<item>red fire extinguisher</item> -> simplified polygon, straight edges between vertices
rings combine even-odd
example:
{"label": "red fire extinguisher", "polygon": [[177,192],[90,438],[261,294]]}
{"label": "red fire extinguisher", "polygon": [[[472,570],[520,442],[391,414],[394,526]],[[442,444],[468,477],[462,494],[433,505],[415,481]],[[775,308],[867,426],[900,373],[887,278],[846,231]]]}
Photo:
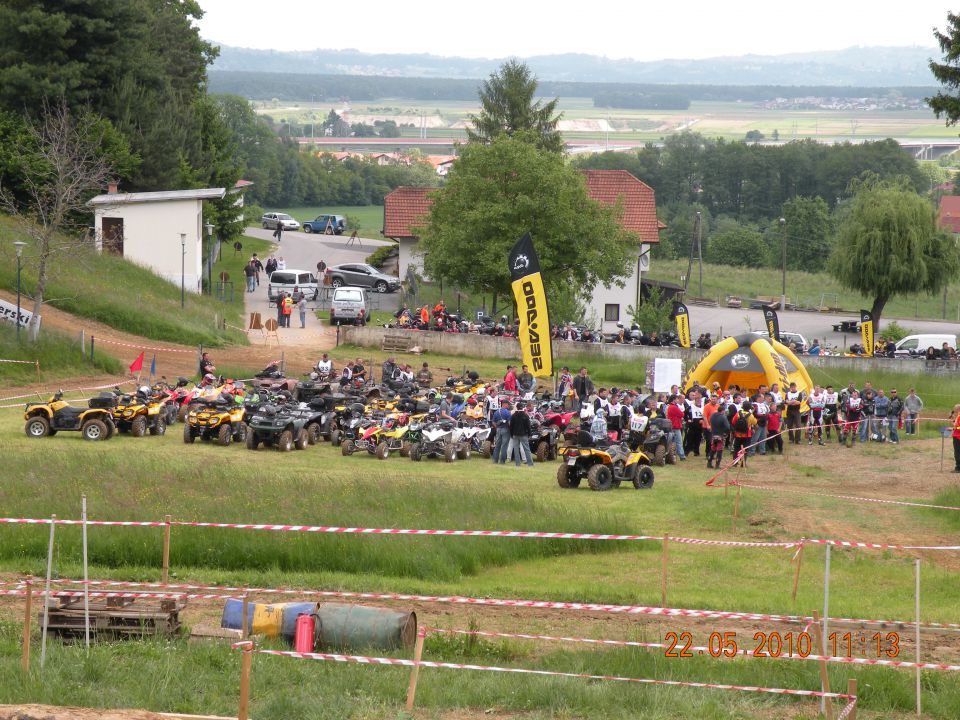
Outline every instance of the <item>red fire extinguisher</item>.
{"label": "red fire extinguisher", "polygon": [[314,649],[315,619],[312,614],[302,613],[297,616],[295,630],[294,647],[296,652],[307,653],[312,653]]}

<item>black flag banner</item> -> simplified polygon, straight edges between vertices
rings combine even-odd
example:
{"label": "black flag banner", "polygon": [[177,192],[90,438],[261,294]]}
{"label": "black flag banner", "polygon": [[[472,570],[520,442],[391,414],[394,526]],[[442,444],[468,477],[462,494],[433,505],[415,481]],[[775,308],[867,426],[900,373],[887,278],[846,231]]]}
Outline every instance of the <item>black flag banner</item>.
{"label": "black flag banner", "polygon": [[780,332],[778,315],[776,310],[776,306],[764,306],[763,310],[766,329],[769,337],[774,340],[780,342]]}
{"label": "black flag banner", "polygon": [[523,363],[529,367],[532,375],[536,377],[551,376],[553,372],[552,363],[552,344],[547,301],[540,270],[539,260],[529,233],[527,233],[515,243],[508,257],[512,288],[519,315],[518,337],[522,351]]}
{"label": "black flag banner", "polygon": [[691,334],[689,320],[689,313],[687,307],[683,303],[674,301],[672,315],[676,324],[676,330],[680,346],[684,348],[691,348]]}
{"label": "black flag banner", "polygon": [[874,356],[874,325],[871,311],[860,310],[860,317],[862,342],[864,349],[865,356]]}

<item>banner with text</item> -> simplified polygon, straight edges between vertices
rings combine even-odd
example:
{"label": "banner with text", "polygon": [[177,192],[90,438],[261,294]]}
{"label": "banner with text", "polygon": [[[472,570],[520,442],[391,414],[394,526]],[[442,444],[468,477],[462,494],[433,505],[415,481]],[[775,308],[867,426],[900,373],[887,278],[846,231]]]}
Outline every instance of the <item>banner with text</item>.
{"label": "banner with text", "polygon": [[[17,323],[17,305],[1,300],[0,301],[0,319],[13,324]],[[25,310],[21,304],[20,313],[20,326],[25,328],[29,325],[34,313]]]}
{"label": "banner with text", "polygon": [[864,349],[864,355],[873,357],[874,353],[874,325],[871,311],[861,310],[860,315],[862,342]]}
{"label": "banner with text", "polygon": [[523,363],[529,367],[531,374],[535,377],[551,376],[553,372],[552,365],[552,345],[547,300],[540,270],[539,259],[528,232],[515,243],[509,254],[508,263],[511,274],[512,287],[519,317],[518,339],[522,350]]}

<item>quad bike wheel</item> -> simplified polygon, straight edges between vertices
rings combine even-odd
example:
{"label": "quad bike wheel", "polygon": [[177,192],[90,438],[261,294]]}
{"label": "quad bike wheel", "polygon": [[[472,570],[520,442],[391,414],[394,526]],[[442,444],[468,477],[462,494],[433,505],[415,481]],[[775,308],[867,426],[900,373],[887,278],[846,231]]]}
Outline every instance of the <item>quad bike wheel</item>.
{"label": "quad bike wheel", "polygon": [[256,450],[260,443],[257,437],[256,432],[251,431],[246,434],[245,440],[246,448],[250,450]]}
{"label": "quad bike wheel", "polygon": [[409,448],[408,454],[409,458],[413,461],[418,462],[422,460],[422,447],[420,443],[412,443]]}
{"label": "quad bike wheel", "polygon": [[150,434],[154,436],[161,436],[165,434],[167,425],[166,421],[162,417],[158,417],[155,422],[153,426],[149,428]]}
{"label": "quad bike wheel", "polygon": [[[104,421],[104,424],[107,429],[107,435],[104,439],[110,440],[116,433],[116,427],[112,421]],[[51,436],[56,434],[56,430],[51,430],[50,433]]]}
{"label": "quad bike wheel", "polygon": [[376,447],[375,454],[378,459],[385,460],[389,458],[390,450],[388,445],[386,441],[381,441]]}
{"label": "quad bike wheel", "polygon": [[481,445],[479,452],[482,457],[486,458],[490,458],[492,454],[493,447],[491,441],[485,440]]}
{"label": "quad bike wheel", "polygon": [[294,444],[293,434],[290,430],[286,430],[281,432],[278,438],[276,445],[277,450],[281,452],[289,452],[293,450]]}
{"label": "quad bike wheel", "polygon": [[632,481],[635,489],[648,489],[652,487],[654,482],[654,473],[651,467],[647,466],[639,467],[639,470],[634,477]]}
{"label": "quad bike wheel", "polygon": [[590,468],[587,474],[587,479],[591,490],[598,491],[605,491],[610,490],[613,486],[613,474],[610,467],[601,463],[597,463]]}
{"label": "quad bike wheel", "polygon": [[348,439],[342,442],[340,446],[342,455],[346,457],[351,455],[355,452],[354,442]]}
{"label": "quad bike wheel", "polygon": [[549,453],[549,444],[546,440],[542,440],[537,444],[535,452],[535,457],[538,462],[544,462],[548,459]]}
{"label": "quad bike wheel", "polygon": [[25,425],[25,433],[28,437],[41,438],[51,434],[50,425],[49,421],[45,416],[37,415],[29,419]]}
{"label": "quad bike wheel", "polygon": [[313,422],[306,426],[306,430],[308,435],[308,441],[310,445],[315,445],[321,440],[321,428],[319,423]]}
{"label": "quad bike wheel", "polygon": [[457,447],[451,444],[447,444],[444,449],[443,455],[445,462],[450,463],[454,462],[457,458]]}
{"label": "quad bike wheel", "polygon": [[553,461],[558,458],[558,454],[557,445],[553,444],[554,445],[550,445],[547,457],[548,460]]}
{"label": "quad bike wheel", "polygon": [[180,408],[177,415],[177,419],[181,422],[186,422],[187,417],[192,410],[197,406],[192,403],[183,403]]}
{"label": "quad bike wheel", "polygon": [[332,445],[337,446],[339,445],[341,440],[342,434],[339,429],[334,428],[330,432],[329,438]]}
{"label": "quad bike wheel", "polygon": [[468,443],[464,442],[459,444],[456,453],[458,459],[465,460],[469,460],[471,456],[471,449]]}
{"label": "quad bike wheel", "polygon": [[238,422],[234,429],[234,433],[233,438],[234,442],[245,442],[248,432],[247,426],[245,422]]}
{"label": "quad bike wheel", "polygon": [[399,450],[400,457],[410,457],[410,452],[411,444],[403,441]]}
{"label": "quad bike wheel", "polygon": [[108,431],[105,423],[97,418],[86,422],[81,429],[81,433],[84,439],[92,441],[96,441],[108,439]]}
{"label": "quad bike wheel", "polygon": [[297,433],[294,442],[294,444],[297,450],[305,450],[310,443],[309,440],[309,434],[305,428],[301,428]]}
{"label": "quad bike wheel", "polygon": [[678,462],[678,457],[675,446],[671,445],[670,451],[666,455],[665,460],[666,464],[671,465],[676,465]]}
{"label": "quad bike wheel", "polygon": [[130,422],[130,434],[134,437],[142,437],[146,434],[147,428],[146,418],[142,415],[140,415]]}
{"label": "quad bike wheel", "polygon": [[192,444],[195,440],[195,436],[192,428],[188,423],[184,425],[183,436],[183,440],[185,444]]}
{"label": "quad bike wheel", "polygon": [[221,446],[228,446],[231,442],[233,433],[229,423],[224,423],[218,428],[217,437],[217,444]]}
{"label": "quad bike wheel", "polygon": [[569,466],[563,464],[558,467],[557,476],[558,485],[562,488],[570,489],[579,487],[581,480],[578,476],[575,480],[569,471]]}
{"label": "quad bike wheel", "polygon": [[667,455],[665,447],[661,444],[658,444],[654,452],[652,464],[658,467],[663,467],[666,462],[666,455]]}

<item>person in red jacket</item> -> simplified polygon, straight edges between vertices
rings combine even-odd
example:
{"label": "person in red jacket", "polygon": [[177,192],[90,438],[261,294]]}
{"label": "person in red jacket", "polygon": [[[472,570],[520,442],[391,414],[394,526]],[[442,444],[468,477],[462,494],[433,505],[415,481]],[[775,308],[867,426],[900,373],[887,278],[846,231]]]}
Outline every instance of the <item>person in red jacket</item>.
{"label": "person in red jacket", "polygon": [[508,365],[506,374],[503,381],[503,388],[504,392],[517,393],[517,380],[514,366]]}
{"label": "person in red jacket", "polygon": [[681,460],[686,460],[683,444],[682,430],[685,411],[682,395],[679,394],[671,396],[666,412],[666,416],[672,425],[672,437],[676,453]]}
{"label": "person in red jacket", "polygon": [[768,434],[766,442],[768,452],[772,454],[776,448],[777,454],[783,454],[783,438],[781,432],[782,425],[781,420],[782,418],[780,409],[771,393],[767,393],[766,398],[766,402],[768,407],[767,422],[767,432]]}

